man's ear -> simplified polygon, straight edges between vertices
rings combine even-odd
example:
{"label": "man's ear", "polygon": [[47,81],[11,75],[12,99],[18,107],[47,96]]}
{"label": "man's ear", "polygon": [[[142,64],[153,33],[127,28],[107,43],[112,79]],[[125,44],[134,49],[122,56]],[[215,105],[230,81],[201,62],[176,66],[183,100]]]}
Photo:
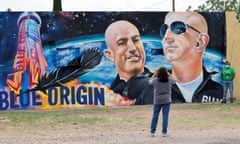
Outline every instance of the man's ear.
{"label": "man's ear", "polygon": [[111,49],[105,49],[104,52],[104,56],[105,54],[106,58],[112,62],[114,62],[114,60],[113,53]]}
{"label": "man's ear", "polygon": [[200,34],[199,35],[199,39],[196,43],[196,48],[197,52],[203,52],[207,46],[209,41],[209,37],[208,34],[202,33]]}
{"label": "man's ear", "polygon": [[207,47],[207,46],[209,42],[209,35],[204,33],[201,33],[200,36],[200,45],[204,46],[202,47]]}

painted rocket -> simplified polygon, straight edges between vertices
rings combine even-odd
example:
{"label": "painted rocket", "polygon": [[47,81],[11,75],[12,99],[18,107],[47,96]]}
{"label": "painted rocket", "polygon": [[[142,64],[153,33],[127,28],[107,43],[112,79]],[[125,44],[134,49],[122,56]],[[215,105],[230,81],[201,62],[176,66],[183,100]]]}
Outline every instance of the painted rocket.
{"label": "painted rocket", "polygon": [[13,69],[13,73],[9,74],[8,73],[7,83],[9,87],[9,89],[14,91],[15,93],[19,94],[20,90],[24,91],[35,86],[38,82],[38,77],[43,74],[46,70],[47,66],[47,63],[43,53],[42,44],[40,35],[41,19],[39,15],[37,13],[33,12],[23,12],[19,17],[17,22],[18,30],[18,37],[17,52],[14,60]]}

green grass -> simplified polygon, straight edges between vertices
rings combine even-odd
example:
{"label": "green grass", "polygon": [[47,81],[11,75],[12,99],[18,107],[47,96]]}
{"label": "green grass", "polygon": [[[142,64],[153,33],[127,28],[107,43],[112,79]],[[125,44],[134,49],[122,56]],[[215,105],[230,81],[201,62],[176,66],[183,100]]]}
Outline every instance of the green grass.
{"label": "green grass", "polygon": [[209,129],[226,128],[230,128],[239,127],[240,113],[240,103],[238,102],[231,104],[232,103],[224,104],[219,103],[207,104],[193,104],[179,105],[175,105],[173,106],[175,110],[171,117],[171,123],[174,125],[175,129]]}
{"label": "green grass", "polygon": [[[122,127],[128,127],[129,129],[137,127],[141,129],[145,128],[149,128],[149,126],[152,114],[152,106],[148,105],[149,106],[135,106],[129,107],[107,108],[98,107],[94,108],[69,109],[51,110],[34,110],[12,111],[0,111],[0,130],[4,131],[11,127],[17,127],[21,130],[27,128],[32,129],[37,128],[48,129],[55,128],[59,125],[66,127],[70,127],[72,126],[76,128],[85,127],[95,130],[97,129],[100,131],[103,127],[111,129]],[[170,114],[170,119],[169,124],[172,129],[201,129],[230,128],[239,127],[240,113],[240,102],[236,102],[233,104],[222,104],[218,103],[208,104],[172,104]]]}

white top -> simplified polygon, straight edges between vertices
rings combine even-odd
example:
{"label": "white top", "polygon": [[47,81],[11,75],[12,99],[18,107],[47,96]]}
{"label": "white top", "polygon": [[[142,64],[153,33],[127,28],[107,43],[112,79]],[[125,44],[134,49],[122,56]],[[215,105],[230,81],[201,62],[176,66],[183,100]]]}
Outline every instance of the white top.
{"label": "white top", "polygon": [[192,98],[194,93],[197,88],[201,83],[203,80],[203,72],[201,72],[201,74],[195,79],[189,82],[183,83],[176,82],[176,83],[180,90],[186,102],[190,103],[192,102]]}

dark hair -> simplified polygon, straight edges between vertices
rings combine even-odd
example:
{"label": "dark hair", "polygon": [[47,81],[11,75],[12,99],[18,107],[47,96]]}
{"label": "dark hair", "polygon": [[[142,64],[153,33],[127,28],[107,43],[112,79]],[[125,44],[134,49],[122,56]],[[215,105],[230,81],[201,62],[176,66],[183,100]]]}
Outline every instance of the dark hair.
{"label": "dark hair", "polygon": [[160,67],[157,72],[158,81],[161,82],[168,82],[168,75],[169,77],[167,69],[164,67]]}

